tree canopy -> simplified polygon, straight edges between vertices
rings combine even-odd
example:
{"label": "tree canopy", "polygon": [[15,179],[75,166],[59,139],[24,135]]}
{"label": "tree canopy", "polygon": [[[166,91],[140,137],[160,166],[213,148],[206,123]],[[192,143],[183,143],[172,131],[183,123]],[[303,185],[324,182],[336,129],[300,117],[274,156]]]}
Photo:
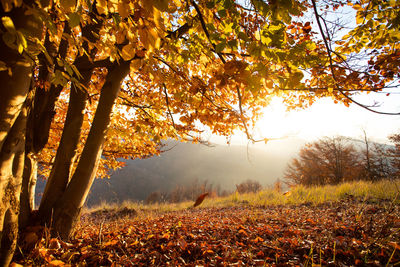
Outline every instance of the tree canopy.
{"label": "tree canopy", "polygon": [[[398,49],[399,41],[397,2],[377,3],[343,1],[323,7],[324,2],[290,1],[269,2],[259,1],[242,2],[226,1],[165,1],[51,1],[47,3],[26,3],[22,1],[2,1],[3,9],[7,12],[21,6],[29,13],[38,17],[45,26],[45,30],[40,37],[32,37],[30,30],[16,29],[11,16],[3,16],[3,42],[23,56],[33,60],[37,67],[35,79],[37,87],[46,90],[53,86],[65,88],[57,105],[57,116],[53,122],[51,138],[47,148],[41,152],[44,170],[48,171],[61,134],[67,108],[69,89],[83,90],[89,95],[90,105],[85,112],[85,129],[89,128],[107,68],[122,61],[130,63],[129,75],[118,97],[104,152],[103,166],[118,167],[115,158],[132,156],[137,157],[159,152],[156,148],[159,140],[167,138],[186,139],[197,139],[196,133],[205,125],[215,134],[230,135],[236,127],[243,130],[251,137],[248,129],[252,126],[271,97],[277,95],[284,97],[290,107],[306,107],[314,102],[316,97],[329,96],[348,105],[357,91],[377,91],[393,85],[398,77],[399,59]],[[347,5],[355,9],[355,27],[344,36],[336,40],[334,26],[340,29],[346,26],[336,21],[334,25],[322,14],[340,9]],[[85,85],[82,79],[83,72],[96,69],[89,84]],[[9,62],[1,61],[2,70],[11,72]],[[313,10],[315,5],[314,18],[303,16]],[[106,175],[105,168],[100,168],[99,175]],[[315,24],[319,25],[322,20],[323,27],[319,29]],[[83,131],[81,139],[85,140]]]}

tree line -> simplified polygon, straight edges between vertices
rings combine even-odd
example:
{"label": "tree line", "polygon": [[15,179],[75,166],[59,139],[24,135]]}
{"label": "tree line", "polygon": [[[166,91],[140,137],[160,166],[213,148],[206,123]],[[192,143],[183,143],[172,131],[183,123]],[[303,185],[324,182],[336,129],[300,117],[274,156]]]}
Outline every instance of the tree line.
{"label": "tree line", "polygon": [[[169,192],[161,191],[155,191],[149,194],[145,202],[146,204],[161,203],[177,203],[185,201],[190,201],[194,200],[201,194],[208,192],[210,197],[225,197],[233,193],[231,190],[222,189],[220,185],[214,186],[206,180],[202,181],[195,179],[191,184],[187,185],[178,185],[173,189]],[[248,179],[236,185],[236,190],[239,194],[250,193],[256,193],[262,189],[262,185],[257,180]]]}
{"label": "tree line", "polygon": [[309,186],[316,185],[337,184],[343,182],[357,180],[377,181],[383,179],[396,179],[400,177],[400,134],[394,134],[388,137],[392,144],[390,145],[373,142],[368,138],[365,130],[363,140],[354,140],[356,139],[341,136],[329,137],[324,137],[314,142],[308,143],[300,150],[297,156],[290,161],[284,175],[285,182],[290,186],[298,185],[299,184]]}

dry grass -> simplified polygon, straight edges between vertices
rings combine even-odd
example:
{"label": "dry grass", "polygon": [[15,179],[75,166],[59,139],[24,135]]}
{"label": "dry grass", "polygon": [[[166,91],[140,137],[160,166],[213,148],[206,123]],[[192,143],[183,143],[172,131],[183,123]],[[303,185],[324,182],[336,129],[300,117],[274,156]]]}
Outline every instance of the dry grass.
{"label": "dry grass", "polygon": [[[300,186],[291,189],[289,194],[283,195],[283,193],[272,189],[265,189],[259,192],[255,193],[240,194],[236,192],[226,197],[207,198],[200,207],[228,207],[245,205],[254,206],[287,205],[298,205],[306,203],[315,205],[327,202],[337,202],[349,198],[355,198],[361,201],[377,202],[381,200],[389,200],[395,203],[400,203],[400,180],[383,180],[375,183],[364,181],[359,181],[343,183],[338,185],[332,185],[308,187]],[[84,214],[91,213],[101,210],[109,210],[130,209],[138,211],[143,216],[151,216],[156,214],[187,209],[192,207],[194,202],[189,201],[178,203],[160,203],[147,205],[139,202],[134,202],[126,201],[121,204],[112,204],[104,202],[97,206],[89,209],[84,209]]]}

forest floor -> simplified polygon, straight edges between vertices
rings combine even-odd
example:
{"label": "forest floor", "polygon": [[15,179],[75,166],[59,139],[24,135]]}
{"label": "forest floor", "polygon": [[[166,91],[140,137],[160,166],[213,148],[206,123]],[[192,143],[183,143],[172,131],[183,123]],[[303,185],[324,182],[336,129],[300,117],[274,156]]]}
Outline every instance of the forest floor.
{"label": "forest floor", "polygon": [[200,207],[168,212],[143,212],[126,209],[90,213],[83,216],[73,238],[69,243],[54,239],[47,238],[45,232],[30,253],[14,262],[23,265],[65,266],[64,264],[84,266],[260,266],[393,266],[400,265],[400,205],[387,200],[362,200],[351,195],[339,202],[329,202],[318,204],[305,203],[298,205],[250,206],[247,202],[228,207]]}

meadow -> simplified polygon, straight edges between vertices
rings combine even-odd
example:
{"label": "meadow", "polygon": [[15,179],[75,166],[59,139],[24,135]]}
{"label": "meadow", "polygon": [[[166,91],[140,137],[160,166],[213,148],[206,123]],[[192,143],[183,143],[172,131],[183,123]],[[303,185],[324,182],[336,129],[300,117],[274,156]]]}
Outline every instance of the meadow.
{"label": "meadow", "polygon": [[148,205],[126,202],[119,205],[103,203],[100,207],[85,210],[72,238],[68,243],[49,236],[49,229],[41,228],[32,228],[23,237],[27,247],[31,246],[31,254],[23,254],[24,248],[20,247],[20,254],[15,259],[15,264],[57,266],[71,265],[88,266],[367,266],[400,266],[400,203],[399,198],[400,180],[374,182],[353,182],[332,186],[310,187],[295,187],[287,195],[272,189],[266,189],[257,193],[241,194],[236,193],[223,198],[207,198],[199,207],[193,208],[193,202],[152,204]]}

